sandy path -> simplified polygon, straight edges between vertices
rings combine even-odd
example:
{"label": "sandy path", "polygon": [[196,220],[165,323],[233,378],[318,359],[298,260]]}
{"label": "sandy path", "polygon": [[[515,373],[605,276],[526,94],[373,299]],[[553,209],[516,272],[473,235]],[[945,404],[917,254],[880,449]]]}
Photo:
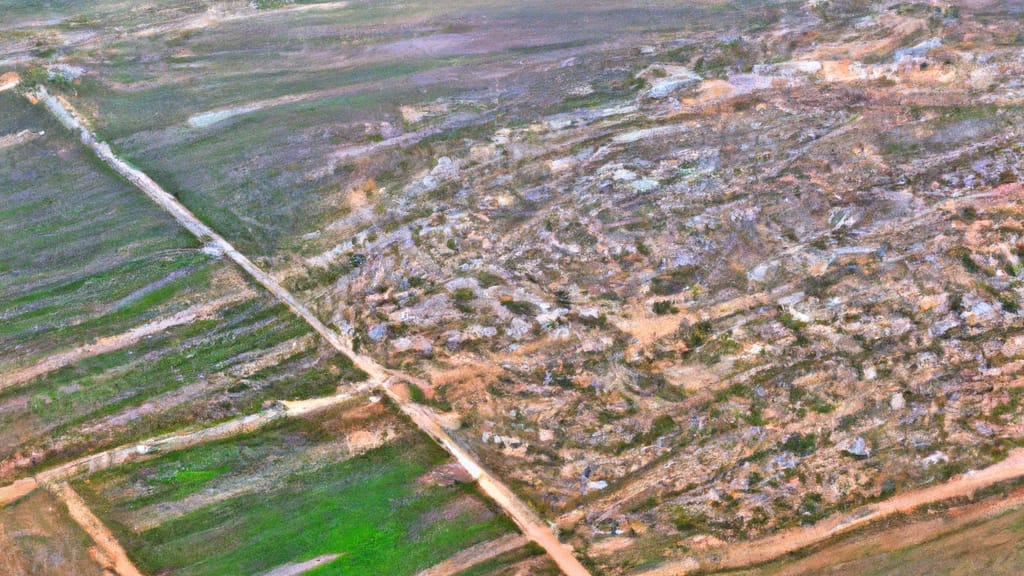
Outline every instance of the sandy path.
{"label": "sandy path", "polygon": [[285,564],[266,572],[262,573],[257,576],[298,576],[314,569],[341,556],[337,554],[326,554],[304,562]]}
{"label": "sandy path", "polygon": [[0,137],[0,150],[27,142],[38,138],[41,134],[26,129],[13,134],[10,134]]}
{"label": "sandy path", "polygon": [[321,410],[344,403],[351,399],[355,398],[369,390],[372,387],[363,383],[352,387],[350,390],[326,397],[303,400],[285,401],[279,402],[285,409],[289,417],[300,417]]}
{"label": "sandy path", "polygon": [[0,507],[3,507],[16,501],[35,490],[38,485],[35,479],[31,478],[25,478],[16,481],[10,485],[0,488]]}
{"label": "sandy path", "polygon": [[52,487],[51,491],[55,496],[66,504],[70,515],[96,543],[98,547],[111,562],[113,570],[120,576],[142,576],[141,572],[137,569],[128,557],[125,551],[110,531],[99,518],[95,516],[78,494],[66,483],[61,483]]}
{"label": "sandy path", "polygon": [[547,524],[506,486],[482,467],[470,453],[463,448],[445,431],[437,414],[425,407],[412,403],[389,386],[393,376],[400,379],[416,381],[408,375],[393,373],[368,356],[356,353],[347,338],[327,326],[293,295],[215,231],[201,221],[183,205],[144,173],[117,157],[106,143],[97,141],[71,106],[40,88],[36,96],[67,129],[79,134],[80,138],[99,158],[149,197],[172,216],[192,234],[228,257],[303,320],[337,350],[347,356],[369,376],[366,385],[383,387],[390,398],[416,425],[450,453],[477,480],[481,490],[495,501],[529,538],[545,549],[566,576],[589,576],[589,572],[557,538]]}
{"label": "sandy path", "polygon": [[[381,82],[368,82],[296,94],[290,94],[278,97],[256,101],[240,105],[222,107],[191,115],[187,120],[188,127],[196,128],[207,128],[234,117],[248,114],[268,108],[315,100],[321,100],[364,92],[369,89],[381,87]],[[415,142],[414,137],[421,139],[441,131],[437,129],[432,131],[416,132],[399,136],[377,143],[349,148],[352,153],[343,153],[337,158],[344,158],[364,154],[381,148]]]}
{"label": "sandy path", "polygon": [[0,374],[0,391],[28,381],[34,378],[59,369],[86,358],[115,351],[132,345],[144,338],[161,332],[169,328],[190,323],[209,316],[224,306],[255,297],[252,292],[246,291],[233,294],[207,303],[197,305],[168,317],[160,318],[153,321],[136,327],[124,333],[101,338],[90,344],[48,356],[34,365],[6,374]]}
{"label": "sandy path", "polygon": [[0,92],[15,88],[20,82],[20,76],[15,72],[6,72],[0,76]]}
{"label": "sandy path", "polygon": [[512,534],[481,543],[466,549],[431,567],[418,573],[416,576],[451,576],[497,556],[524,546],[529,541],[526,537],[516,534]]}
{"label": "sandy path", "polygon": [[118,447],[74,460],[47,470],[36,475],[36,481],[44,485],[63,481],[82,474],[95,472],[145,457],[181,450],[200,444],[248,433],[263,427],[287,415],[286,411],[279,406],[275,406],[255,414],[239,417],[214,426],[186,433],[164,435],[137,443]]}
{"label": "sandy path", "polygon": [[713,549],[698,558],[691,557],[640,573],[648,576],[672,576],[689,574],[699,570],[721,570],[761,564],[826,540],[839,534],[897,514],[910,512],[921,506],[959,497],[971,497],[978,490],[999,482],[1024,476],[1024,449],[1016,449],[1005,460],[984,469],[963,474],[943,484],[905,493],[881,502],[861,507],[850,513],[833,516],[814,525],[789,529],[761,539]]}

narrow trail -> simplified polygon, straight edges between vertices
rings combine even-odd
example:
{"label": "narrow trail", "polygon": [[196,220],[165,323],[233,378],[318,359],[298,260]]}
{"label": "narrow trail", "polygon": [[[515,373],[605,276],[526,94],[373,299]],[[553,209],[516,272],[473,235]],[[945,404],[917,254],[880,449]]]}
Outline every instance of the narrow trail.
{"label": "narrow trail", "polygon": [[38,486],[37,480],[30,478],[24,478],[14,482],[11,484],[0,488],[0,508],[12,503],[34,491]]}
{"label": "narrow trail", "polygon": [[39,88],[35,96],[67,129],[79,135],[81,140],[105,163],[148,196],[200,240],[229,258],[283,303],[337,350],[350,358],[356,366],[368,374],[368,385],[381,387],[389,397],[413,422],[453,456],[477,482],[482,491],[499,505],[527,536],[543,548],[567,576],[590,576],[588,572],[570,550],[561,543],[547,524],[506,486],[477,462],[476,458],[458,444],[444,429],[437,415],[427,408],[411,402],[391,388],[392,379],[416,380],[410,376],[389,371],[368,356],[356,353],[346,338],[326,325],[293,295],[215,231],[201,221],[175,198],[144,173],[117,157],[106,143],[98,141],[69,104]]}
{"label": "narrow trail", "polygon": [[326,554],[303,562],[291,563],[285,564],[266,572],[260,574],[257,576],[298,576],[308,572],[322,565],[330,562],[341,556],[338,554]]}
{"label": "narrow trail", "polygon": [[51,487],[51,492],[66,505],[70,516],[94,541],[99,549],[110,562],[110,568],[119,576],[142,576],[141,572],[137,569],[128,557],[125,551],[113,534],[92,512],[78,494],[66,483],[61,483]]}
{"label": "narrow trail", "polygon": [[[181,450],[198,445],[252,432],[266,426],[275,421],[289,416],[287,409],[278,404],[254,414],[243,416],[209,427],[183,433],[173,433],[114,448],[79,458],[43,471],[36,474],[32,480],[42,486],[64,481],[83,474],[91,474],[138,459]],[[354,396],[347,394],[338,398],[337,403],[348,401]]]}
{"label": "narrow trail", "polygon": [[709,550],[700,557],[690,557],[638,573],[644,576],[680,576],[694,573],[739,568],[761,564],[813,545],[821,543],[835,536],[900,513],[908,513],[921,506],[960,497],[970,497],[979,490],[1000,482],[1024,477],[1024,449],[1016,449],[1004,460],[981,470],[968,472],[942,484],[898,495],[884,501],[863,506],[851,512],[835,515],[813,525],[788,529],[760,539],[721,547]]}
{"label": "narrow trail", "polygon": [[20,82],[20,76],[15,72],[8,72],[0,75],[0,93],[14,88],[18,86]]}
{"label": "narrow trail", "polygon": [[119,334],[101,338],[92,343],[48,356],[35,364],[6,374],[0,374],[0,391],[10,388],[84,359],[126,348],[149,336],[157,334],[169,328],[190,323],[209,316],[225,306],[254,297],[253,293],[247,291],[237,293],[206,303],[196,305],[173,315],[157,319]]}
{"label": "narrow trail", "polygon": [[30,130],[22,130],[16,133],[0,136],[0,150],[11,147],[31,141],[39,137],[42,133],[37,133]]}
{"label": "narrow trail", "polygon": [[515,550],[525,545],[529,541],[526,537],[516,534],[510,534],[490,541],[486,541],[466,549],[419,573],[415,576],[451,576],[505,553]]}

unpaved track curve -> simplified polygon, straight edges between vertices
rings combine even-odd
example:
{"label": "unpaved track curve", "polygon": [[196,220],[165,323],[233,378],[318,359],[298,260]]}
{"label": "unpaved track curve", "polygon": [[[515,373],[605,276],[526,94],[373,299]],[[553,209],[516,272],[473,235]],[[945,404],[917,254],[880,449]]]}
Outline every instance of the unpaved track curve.
{"label": "unpaved track curve", "polygon": [[566,576],[589,576],[589,572],[557,538],[547,524],[506,486],[484,468],[444,430],[437,415],[428,408],[413,403],[390,388],[392,378],[416,380],[406,375],[390,371],[368,356],[356,353],[346,338],[326,325],[292,294],[215,231],[201,221],[173,196],[167,192],[147,175],[116,156],[107,144],[97,140],[71,106],[40,87],[35,95],[54,116],[69,130],[80,135],[81,140],[105,163],[138,188],[196,237],[229,258],[283,303],[337,350],[350,358],[354,364],[369,375],[368,384],[382,387],[391,399],[414,423],[451,454],[471,475],[485,494],[497,503],[528,537],[545,549]]}
{"label": "unpaved track curve", "polygon": [[786,563],[774,576],[804,576],[810,574],[819,574],[831,567],[833,575],[837,567],[849,562],[855,562],[870,555],[893,553],[908,547],[926,545],[931,542],[948,537],[954,537],[957,533],[1000,518],[1024,507],[1024,490],[1018,489],[1005,498],[958,506],[939,514],[903,525],[858,537],[824,547],[796,560]]}

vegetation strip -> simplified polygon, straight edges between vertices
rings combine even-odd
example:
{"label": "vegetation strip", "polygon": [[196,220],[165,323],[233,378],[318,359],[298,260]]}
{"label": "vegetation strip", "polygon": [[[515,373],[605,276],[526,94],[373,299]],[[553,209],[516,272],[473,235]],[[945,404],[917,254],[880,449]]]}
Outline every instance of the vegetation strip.
{"label": "vegetation strip", "polygon": [[161,318],[136,327],[124,333],[98,339],[96,342],[49,356],[34,365],[0,376],[0,391],[12,387],[61,368],[83,359],[115,351],[129,346],[148,336],[154,335],[172,327],[190,323],[198,319],[206,317],[220,308],[252,297],[251,293],[241,292],[204,304],[200,304],[167,317]]}
{"label": "vegetation strip", "polygon": [[[286,416],[287,412],[279,404],[258,413],[235,418],[214,426],[182,434],[170,434],[86,456],[36,474],[35,480],[43,486],[66,480],[84,473],[92,473],[150,455],[185,449],[192,446],[251,432]],[[344,401],[351,397],[345,396]]]}
{"label": "vegetation strip", "polygon": [[[557,538],[547,524],[506,486],[486,470],[443,429],[436,415],[427,408],[413,403],[393,391],[390,386],[391,372],[369,357],[355,352],[343,336],[327,326],[272,277],[258,267],[225,239],[201,221],[175,198],[144,173],[117,157],[106,143],[97,140],[69,105],[46,92],[45,88],[39,87],[35,95],[66,128],[79,134],[81,141],[93,151],[98,157],[169,213],[191,233],[213,249],[227,256],[301,318],[337,350],[351,358],[354,364],[369,375],[368,384],[383,386],[386,393],[413,422],[456,458],[477,482],[483,492],[498,504],[529,538],[545,549],[560,568],[568,576],[590,576],[588,572],[579,561]],[[405,379],[411,379],[405,375],[394,374]]]}

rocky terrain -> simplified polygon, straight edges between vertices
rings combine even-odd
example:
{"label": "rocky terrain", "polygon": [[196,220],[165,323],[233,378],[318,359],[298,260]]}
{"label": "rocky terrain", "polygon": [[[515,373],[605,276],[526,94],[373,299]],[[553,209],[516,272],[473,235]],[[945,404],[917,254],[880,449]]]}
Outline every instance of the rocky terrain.
{"label": "rocky terrain", "polygon": [[[190,8],[155,3],[129,10],[112,1],[75,15],[58,6],[20,6],[0,29],[0,63],[19,73],[21,92],[39,83],[79,110],[96,133],[180,200],[368,357],[408,378],[394,386],[399,398],[437,413],[454,439],[533,507],[594,574],[627,574],[667,565],[664,573],[685,573],[703,552],[826,522],[853,509],[934,487],[1012,458],[1024,438],[1024,213],[1024,5],[1016,1],[923,2],[813,1],[805,3],[511,3],[394,4],[188,3]],[[17,439],[19,451],[3,452],[0,473],[9,483],[55,459],[114,444],[98,430],[144,414],[156,432],[169,429],[153,413],[182,407],[171,398],[107,416],[39,401],[83,382],[31,371],[38,361],[75,366],[75,339],[43,345],[27,325],[1,333],[4,395],[0,437]],[[238,354],[248,362],[270,355],[266,366],[212,369],[185,389],[207,408],[199,422],[239,416],[270,398],[255,373],[330,373],[349,383],[361,377],[305,330],[284,325],[279,339]],[[208,297],[258,300],[223,259],[215,259],[200,288],[184,289],[162,317]],[[0,133],[0,157],[44,145],[55,127],[27,120]],[[0,299],[16,299],[28,268],[46,269],[46,262],[0,260]],[[553,569],[522,553],[488,573],[501,574]],[[0,210],[3,234],[30,233],[20,213]],[[145,537],[132,537],[128,554],[156,567]],[[274,389],[304,399],[330,391],[318,384]],[[1000,478],[997,492],[1008,492],[1021,470]],[[116,522],[145,515],[127,508],[110,514]],[[98,504],[103,485],[77,486]],[[209,487],[261,482],[228,477]],[[8,92],[1,109],[27,105]],[[245,322],[262,321],[259,313],[239,310]]]}

